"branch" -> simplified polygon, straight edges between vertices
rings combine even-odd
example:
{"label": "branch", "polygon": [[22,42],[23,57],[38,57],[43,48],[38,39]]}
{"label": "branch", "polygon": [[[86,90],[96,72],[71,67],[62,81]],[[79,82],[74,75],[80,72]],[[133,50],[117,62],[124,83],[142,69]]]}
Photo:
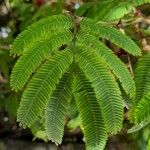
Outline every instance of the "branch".
{"label": "branch", "polygon": [[10,46],[6,45],[0,45],[0,49],[9,50],[10,50]]}
{"label": "branch", "polygon": [[132,69],[132,67],[131,60],[129,55],[127,55],[128,61],[128,66],[132,76],[133,76],[134,79],[133,67]]}

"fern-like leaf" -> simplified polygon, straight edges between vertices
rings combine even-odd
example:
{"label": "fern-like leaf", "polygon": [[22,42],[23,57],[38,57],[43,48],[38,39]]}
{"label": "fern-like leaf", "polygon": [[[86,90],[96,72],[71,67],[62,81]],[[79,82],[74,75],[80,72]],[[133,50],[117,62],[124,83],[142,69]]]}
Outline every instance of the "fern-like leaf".
{"label": "fern-like leaf", "polygon": [[71,42],[72,38],[73,38],[71,32],[70,32],[66,30],[65,31],[55,34],[40,41],[38,41],[34,43],[30,46],[27,48],[30,50],[25,51],[21,57],[19,59],[15,65],[15,66],[13,69],[10,80],[10,84],[13,90],[14,89],[16,91],[20,90],[26,83],[28,80],[30,76],[44,60],[45,59],[47,58],[54,52],[63,44],[68,44],[66,43]]}
{"label": "fern-like leaf", "polygon": [[119,88],[117,84],[114,80],[114,78],[113,76],[106,66],[106,64],[103,60],[102,58],[98,57],[96,53],[93,52],[88,50],[88,48],[81,46],[83,47],[77,48],[79,49],[77,53],[77,62],[79,65],[79,66],[83,71],[88,79],[92,84],[92,86],[94,89],[96,96],[97,99],[101,109],[104,120],[106,124],[107,130],[108,132],[115,133],[120,130],[122,126],[123,116],[123,103],[122,99],[120,95],[121,95]]}
{"label": "fern-like leaf", "polygon": [[112,3],[113,3],[113,6],[108,10],[107,11],[104,17],[106,21],[109,21],[118,20],[123,17],[125,16],[123,15],[129,14],[127,13],[132,12],[130,11],[134,8],[132,4],[131,6],[131,2],[130,4],[129,1],[121,1],[119,2],[114,0]]}
{"label": "fern-like leaf", "polygon": [[71,64],[73,60],[70,50],[66,50],[56,55],[52,58],[49,58],[43,65],[36,73],[31,80],[23,94],[17,116],[17,121],[19,121],[21,125],[30,127],[35,120],[40,114],[45,106],[52,93],[56,87],[56,85],[59,81],[59,80],[66,71]]}
{"label": "fern-like leaf", "polygon": [[123,34],[116,29],[112,27],[106,25],[100,24],[97,23],[97,22],[87,18],[84,18],[81,22],[80,27],[81,25],[81,29],[88,30],[89,30],[95,34],[97,35],[98,33],[99,37],[100,37],[104,38],[110,41],[120,47],[126,51],[130,54],[135,55],[133,56],[137,56],[141,55],[141,51],[139,47],[127,36]]}
{"label": "fern-like leaf", "polygon": [[135,70],[135,77],[136,91],[137,89],[136,95],[135,104],[139,102],[145,94],[147,94],[150,90],[150,81],[149,83],[150,79],[150,54],[148,54],[144,55],[138,62],[137,67]]}
{"label": "fern-like leaf", "polygon": [[95,37],[94,36],[94,35],[83,32],[79,32],[77,35],[77,36],[79,40],[80,41],[86,45],[88,45],[90,49],[95,51],[98,55],[104,59],[109,67],[120,81],[121,82],[124,89],[126,93],[127,94],[128,94],[132,97],[136,96],[135,95],[135,85],[130,73],[129,72],[127,68],[123,62],[108,48],[101,42]]}
{"label": "fern-like leaf", "polygon": [[150,91],[150,81],[149,83],[150,77],[150,66],[149,62],[150,58],[150,53],[146,54],[139,59],[137,66],[135,70],[135,76],[136,92],[136,96],[134,100],[134,106],[130,111],[130,121],[134,123],[139,123],[148,118],[149,114],[150,114],[148,110],[149,110],[149,98],[148,94]]}
{"label": "fern-like leaf", "polygon": [[65,73],[60,81],[51,97],[48,102],[47,106],[46,107],[45,115],[46,121],[45,125],[46,129],[46,132],[50,141],[51,139],[56,145],[61,144],[64,132],[65,118],[67,113],[68,105],[68,101],[71,97],[72,96],[71,91],[71,76],[69,72]]}
{"label": "fern-like leaf", "polygon": [[145,120],[150,118],[150,92],[144,96],[140,102],[139,102],[134,110],[134,122],[136,123],[140,123]]}
{"label": "fern-like leaf", "polygon": [[77,74],[75,77],[74,90],[74,94],[76,101],[79,113],[80,113],[82,127],[85,138],[86,148],[88,150],[103,150],[105,146],[107,138],[106,130],[104,121],[102,115],[101,110],[100,112],[100,107],[96,99],[93,88],[92,89],[91,84],[82,73],[77,73]]}
{"label": "fern-like leaf", "polygon": [[43,37],[50,35],[51,35],[51,33],[58,31],[63,31],[61,30],[72,28],[73,26],[73,22],[71,17],[70,16],[60,15],[54,15],[35,23],[29,27],[18,36],[14,42],[10,54],[16,56],[16,55],[19,56],[27,46],[36,41],[40,41]]}
{"label": "fern-like leaf", "polygon": [[[129,0],[125,1],[119,0],[121,1],[116,0],[112,0],[111,2],[112,6],[110,8],[109,5],[110,7],[110,2],[109,2],[105,5],[104,9],[106,12],[103,16],[103,20],[109,21],[118,20],[125,16],[127,14],[133,11],[135,8],[136,7],[150,2],[150,0]],[[99,14],[96,14],[96,16],[99,16]],[[105,9],[105,7],[107,8],[108,6],[108,9]]]}

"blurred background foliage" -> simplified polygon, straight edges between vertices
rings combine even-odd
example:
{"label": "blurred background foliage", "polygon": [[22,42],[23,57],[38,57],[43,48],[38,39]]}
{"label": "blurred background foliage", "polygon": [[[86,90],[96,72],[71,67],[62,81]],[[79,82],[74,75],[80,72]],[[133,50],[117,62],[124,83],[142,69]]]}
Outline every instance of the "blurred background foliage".
{"label": "blurred background foliage", "polygon": [[[6,136],[7,132],[9,137],[9,135],[13,135],[13,137],[22,137],[22,135],[31,134],[30,131],[24,130],[20,128],[16,122],[16,114],[19,103],[20,97],[20,93],[16,93],[12,91],[9,86],[9,78],[11,71],[16,59],[9,56],[9,52],[11,48],[12,43],[17,35],[25,29],[34,22],[46,17],[63,13],[66,14],[70,13],[74,13],[79,16],[83,16],[92,18],[96,20],[116,27],[122,32],[128,35],[146,52],[150,50],[150,0],[82,0],[0,0],[0,137]],[[147,143],[150,147],[150,128],[150,122],[146,122],[138,126],[132,127],[128,120],[128,110],[132,105],[127,95],[123,95],[125,102],[125,112],[124,127],[121,133],[117,136],[111,136],[106,147],[111,150],[112,144],[118,145],[122,142],[126,143],[125,149],[135,149],[134,150],[138,149],[143,150],[147,149]],[[66,123],[66,135],[73,134],[76,138],[79,134],[82,140],[81,132],[79,128],[80,122],[80,116],[79,116],[74,103],[70,103],[70,116],[68,116]],[[39,117],[37,123],[36,121],[31,130],[31,131],[34,136],[33,138],[34,140],[38,138],[43,140],[46,142],[48,141],[42,124],[43,120]],[[126,54],[115,46],[110,43],[108,44],[120,58],[126,62],[131,61],[133,69],[129,71],[133,72],[136,63],[136,59],[130,56],[126,59]],[[119,147],[115,149],[124,149],[117,146]],[[131,142],[128,146],[129,140]]]}

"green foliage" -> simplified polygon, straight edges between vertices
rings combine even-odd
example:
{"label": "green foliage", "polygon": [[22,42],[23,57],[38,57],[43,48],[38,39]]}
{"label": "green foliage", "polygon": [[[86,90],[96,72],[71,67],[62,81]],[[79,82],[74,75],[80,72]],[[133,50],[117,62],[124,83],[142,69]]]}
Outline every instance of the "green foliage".
{"label": "green foliage", "polygon": [[104,147],[106,143],[107,135],[105,127],[104,119],[101,112],[99,105],[99,103],[96,99],[96,96],[91,84],[88,80],[84,75],[84,74],[79,72],[76,76],[75,74],[74,87],[74,95],[76,99],[77,104],[81,119],[81,122],[85,139],[87,150],[91,150],[104,149]]}
{"label": "green foliage", "polygon": [[71,78],[70,73],[65,73],[57,86],[50,99],[46,107],[45,114],[46,122],[45,124],[46,132],[50,141],[51,139],[57,146],[57,144],[61,144],[62,142],[63,135],[64,131],[64,127],[66,120],[65,121],[66,117],[68,108],[68,102],[72,96],[71,93]]}
{"label": "green foliage", "polygon": [[15,94],[11,94],[5,101],[5,109],[8,113],[11,118],[16,118],[17,111],[19,104],[19,97]]}
{"label": "green foliage", "polygon": [[141,123],[142,121],[150,118],[150,110],[149,112],[150,108],[150,93],[149,93],[144,96],[143,97],[140,101],[136,106],[137,107],[133,109],[134,115],[134,122],[137,123]]}
{"label": "green foliage", "polygon": [[39,117],[38,115],[38,117],[34,123],[30,126],[31,131],[34,136],[33,140],[40,139],[46,142],[48,142],[48,138],[45,130],[45,117],[43,117],[44,111],[43,111]]}
{"label": "green foliage", "polygon": [[149,63],[150,59],[150,54],[145,54],[138,62],[137,67],[135,71],[135,81],[137,89],[136,100],[135,98],[135,103],[139,102],[145,94],[147,94],[150,90],[150,82],[149,84],[150,76],[150,67]]}
{"label": "green foliage", "polygon": [[23,51],[27,51],[29,48],[27,47],[31,45],[29,44],[33,44],[36,41],[38,41],[46,37],[54,32],[57,32],[55,33],[62,31],[62,30],[71,28],[73,25],[71,17],[63,16],[64,15],[59,15],[55,16],[55,15],[46,19],[42,19],[41,21],[35,23],[29,27],[28,28],[28,29],[23,32],[18,36],[13,44],[13,49],[12,47],[11,55],[17,56],[21,55]]}
{"label": "green foliage", "polygon": [[[72,40],[72,35],[70,31],[64,30],[62,33],[62,31],[58,33],[52,34],[52,36],[48,37],[48,35],[43,39],[39,41],[37,41],[32,45],[27,48],[30,50],[25,50],[24,55],[21,56],[15,66],[13,71],[13,75],[11,76],[11,83],[14,84],[10,86],[15,87],[14,90],[17,91],[23,87],[26,83],[30,77],[31,74],[34,73],[37,68],[42,64],[43,60],[49,57],[54,53],[58,53],[57,52],[58,49],[61,45],[66,44]],[[17,76],[18,78],[18,80],[16,80],[13,76]],[[22,64],[25,64],[23,68],[22,65]],[[21,73],[24,72],[23,74]],[[44,52],[43,50],[44,48]]]}
{"label": "green foliage", "polygon": [[100,0],[102,1],[97,1],[87,2],[82,5],[76,10],[76,14],[80,16],[86,15],[86,16],[96,20],[99,21],[99,20],[104,21],[110,22],[111,21],[115,21],[120,19],[131,12],[135,9],[135,7],[148,3],[150,3],[150,0],[125,0],[127,1],[121,0]]}
{"label": "green foliage", "polygon": [[138,61],[137,67],[135,71],[135,81],[137,89],[136,98],[135,96],[134,106],[131,111],[130,116],[131,114],[131,120],[136,123],[140,123],[145,120],[149,119],[150,115],[150,82],[149,83],[150,77],[150,67],[149,63],[150,59],[150,53],[146,54]]}
{"label": "green foliage", "polygon": [[140,123],[141,124],[136,125],[129,129],[127,133],[132,133],[137,132],[142,129],[150,123],[150,121],[144,121]]}
{"label": "green foliage", "polygon": [[11,119],[16,119],[17,111],[19,104],[19,96],[16,95],[18,94],[11,93],[9,96],[4,99],[5,98],[0,98],[0,111],[4,110],[5,111],[8,113],[8,117]]}
{"label": "green foliage", "polygon": [[148,141],[147,150],[150,150],[150,138]]}
{"label": "green foliage", "polygon": [[[24,93],[23,94],[21,101],[20,106],[18,110],[18,118],[17,116],[18,121],[20,121],[23,126],[31,126],[35,119],[38,117],[45,107],[46,104],[52,93],[56,87],[56,85],[59,81],[59,80],[71,64],[72,60],[72,58],[70,50],[66,50],[56,55],[52,58],[50,58],[39,68],[37,72],[27,86],[27,87]],[[32,98],[32,102],[31,100]]]}
{"label": "green foliage", "polygon": [[[17,115],[17,119],[23,127],[27,126],[32,128],[38,117],[44,113],[44,128],[43,132],[46,132],[48,139],[53,141],[57,144],[61,144],[63,135],[66,116],[69,114],[70,101],[74,98],[76,102],[78,111],[81,118],[81,124],[85,138],[86,146],[88,150],[104,149],[107,137],[107,133],[115,134],[122,129],[123,115],[123,101],[117,79],[118,78],[127,95],[134,98],[135,92],[135,86],[132,78],[124,63],[107,47],[98,38],[106,39],[120,47],[130,54],[137,56],[141,55],[141,52],[137,45],[127,36],[123,34],[116,29],[96,22],[87,18],[80,20],[80,18],[66,15],[59,15],[57,16],[52,16],[35,23],[19,35],[14,42],[11,52],[11,55],[20,57],[12,71],[10,83],[12,88],[17,91],[23,89],[23,93]],[[73,76],[73,86],[71,83]]]}
{"label": "green foliage", "polygon": [[134,0],[133,2],[135,6],[137,6],[145,4],[150,2],[150,0]]}
{"label": "green foliage", "polygon": [[72,129],[76,129],[76,128],[81,126],[81,118],[79,114],[75,119],[71,119],[67,124],[67,126],[68,128],[74,130]]}
{"label": "green foliage", "polygon": [[93,19],[91,19],[86,18],[81,21],[81,28],[85,30],[86,32],[87,30],[95,34],[100,34],[98,35],[102,38],[104,38],[111,41],[111,42],[115,44],[126,51],[130,54],[134,55],[135,56],[139,56],[141,55],[141,51],[137,45],[128,37],[120,32],[116,29],[107,25],[102,24],[92,20]]}
{"label": "green foliage", "polygon": [[108,132],[112,133],[116,133],[120,130],[122,126],[123,114],[123,105],[120,92],[118,86],[115,81],[112,74],[110,72],[106,66],[105,62],[99,57],[94,53],[90,51],[85,47],[82,46],[81,49],[82,48],[77,55],[77,61],[79,65],[79,66],[83,71],[88,79],[91,83],[95,93],[96,97],[101,109]]}
{"label": "green foliage", "polygon": [[80,41],[86,45],[88,45],[87,49],[88,48],[92,49],[98,56],[103,58],[106,62],[108,67],[112,70],[115,75],[119,80],[122,84],[122,86],[126,92],[128,94],[132,97],[136,96],[135,95],[135,84],[127,68],[123,62],[107,47],[101,42],[93,35],[89,33],[85,32],[79,32],[77,36]]}

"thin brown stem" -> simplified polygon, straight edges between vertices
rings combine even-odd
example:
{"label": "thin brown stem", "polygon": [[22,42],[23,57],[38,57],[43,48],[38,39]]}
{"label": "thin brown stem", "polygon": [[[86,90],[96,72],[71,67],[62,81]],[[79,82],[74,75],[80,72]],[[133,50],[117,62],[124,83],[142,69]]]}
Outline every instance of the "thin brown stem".
{"label": "thin brown stem", "polygon": [[0,49],[9,50],[10,50],[10,46],[6,45],[0,45]]}
{"label": "thin brown stem", "polygon": [[127,54],[128,62],[128,66],[132,76],[134,79],[134,74],[131,62],[130,56],[128,55]]}

